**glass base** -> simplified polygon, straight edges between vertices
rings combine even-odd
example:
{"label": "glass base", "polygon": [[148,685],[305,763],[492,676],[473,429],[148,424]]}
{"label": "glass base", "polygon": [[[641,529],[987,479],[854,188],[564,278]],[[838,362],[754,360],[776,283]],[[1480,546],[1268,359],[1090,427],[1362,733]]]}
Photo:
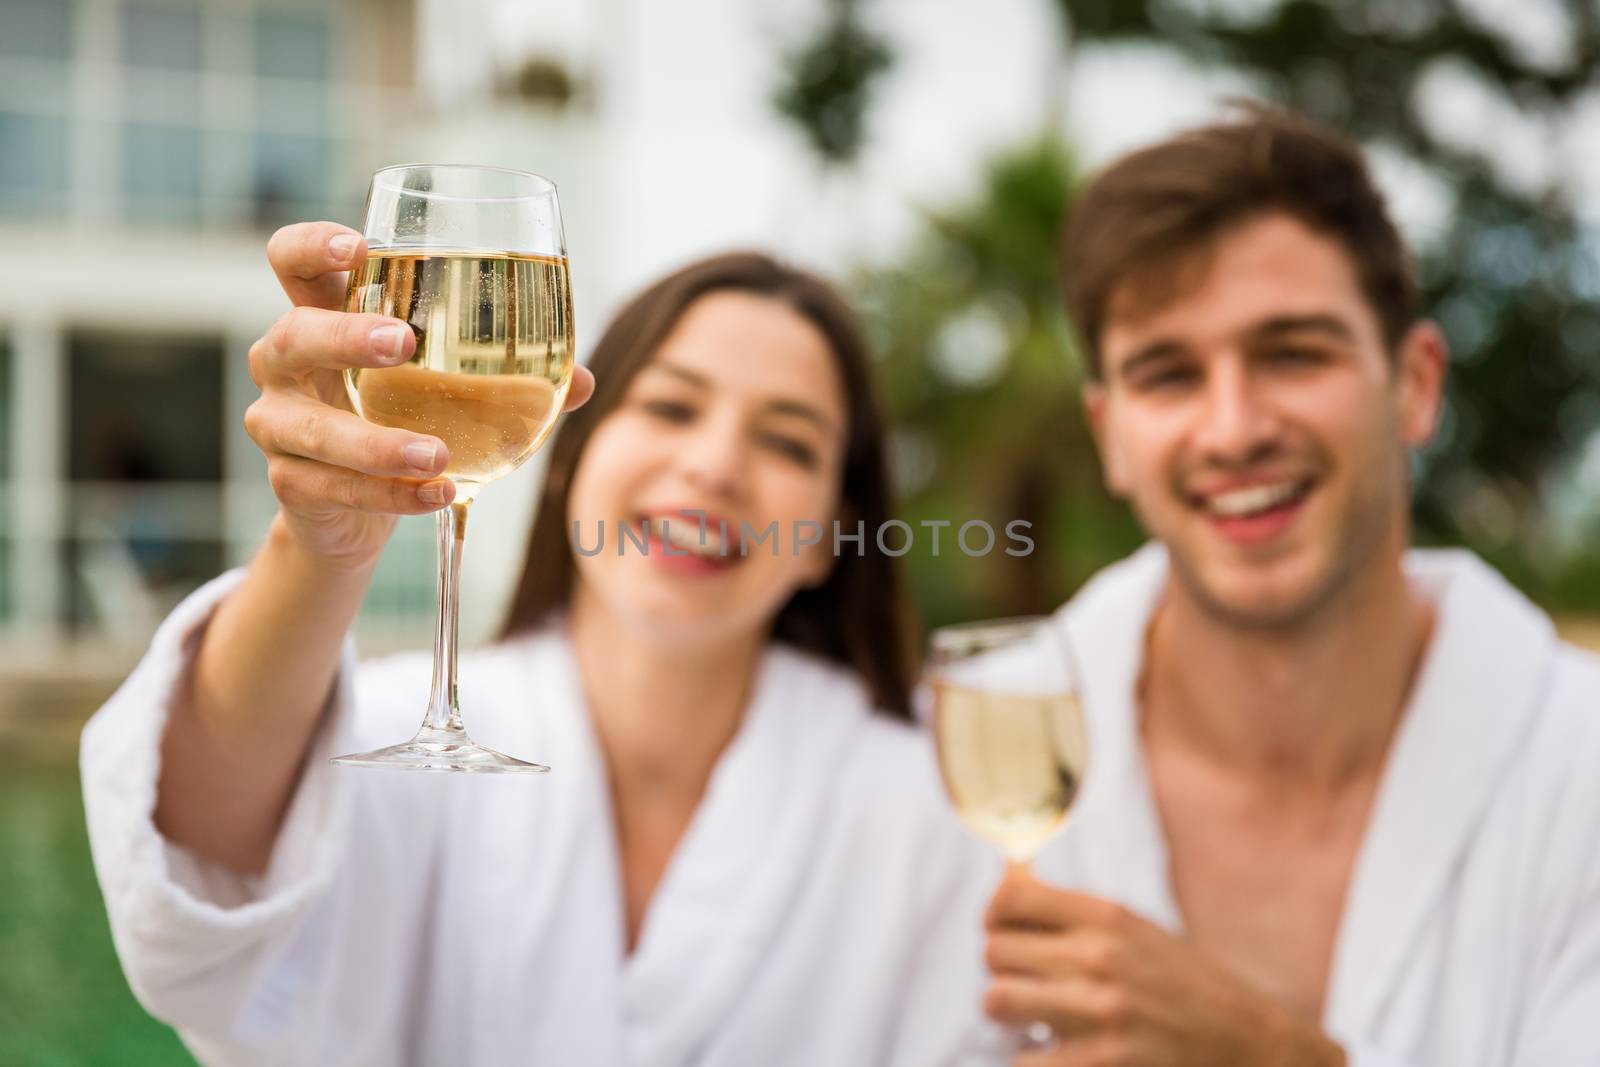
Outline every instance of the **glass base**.
{"label": "glass base", "polygon": [[1015,1027],[986,1020],[966,1042],[966,1051],[986,1061],[1009,1062],[1021,1052],[1054,1050],[1059,1047],[1059,1040],[1050,1024],[1039,1021]]}
{"label": "glass base", "polygon": [[434,741],[415,738],[411,741],[367,752],[336,757],[330,762],[347,766],[371,767],[434,771],[484,773],[548,773],[550,767],[517,759],[473,742],[463,733],[450,741]]}

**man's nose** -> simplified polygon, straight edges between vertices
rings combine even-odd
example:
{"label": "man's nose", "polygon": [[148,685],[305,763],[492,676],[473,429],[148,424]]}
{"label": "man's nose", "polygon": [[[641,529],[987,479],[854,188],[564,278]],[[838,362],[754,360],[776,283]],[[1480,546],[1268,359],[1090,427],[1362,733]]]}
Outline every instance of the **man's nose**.
{"label": "man's nose", "polygon": [[1250,462],[1271,446],[1276,437],[1278,421],[1267,398],[1263,396],[1241,359],[1227,359],[1216,362],[1207,377],[1195,440],[1196,447],[1206,459],[1229,465],[1238,465]]}

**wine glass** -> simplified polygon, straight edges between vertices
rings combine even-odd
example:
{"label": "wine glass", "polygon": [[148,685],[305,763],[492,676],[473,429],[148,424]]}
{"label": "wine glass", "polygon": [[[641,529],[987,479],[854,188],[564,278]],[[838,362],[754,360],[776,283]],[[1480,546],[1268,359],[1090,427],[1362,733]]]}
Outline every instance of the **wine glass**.
{"label": "wine glass", "polygon": [[[1088,763],[1088,736],[1072,650],[1063,626],[1048,617],[1028,617],[942,627],[931,634],[927,673],[933,699],[933,728],[943,784],[961,820],[975,835],[996,845],[1009,861],[1027,865],[1062,827],[1077,796]],[[1007,1035],[995,1053],[1054,1046],[1055,1036],[1047,1024],[1039,1023]]]}
{"label": "wine glass", "polygon": [[450,450],[445,474],[456,486],[455,502],[437,513],[438,575],[433,681],[423,724],[411,741],[364,753],[337,757],[334,762],[348,765],[477,772],[545,772],[550,768],[503,754],[474,742],[465,731],[457,701],[458,579],[468,509],[479,490],[522,464],[547,439],[564,404],[574,366],[568,267],[555,185],[539,175],[506,169],[458,165],[420,165],[384,168],[373,175],[365,211],[366,262],[351,274],[345,309],[397,317],[410,325],[418,340],[412,360],[395,367],[347,370],[346,387],[354,411],[369,422],[439,437]]}

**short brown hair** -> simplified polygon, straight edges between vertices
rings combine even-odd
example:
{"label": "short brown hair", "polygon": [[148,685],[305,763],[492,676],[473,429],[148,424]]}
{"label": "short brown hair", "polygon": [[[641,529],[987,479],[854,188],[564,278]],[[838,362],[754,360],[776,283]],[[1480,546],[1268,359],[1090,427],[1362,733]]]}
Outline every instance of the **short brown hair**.
{"label": "short brown hair", "polygon": [[1121,158],[1087,185],[1074,205],[1064,239],[1063,270],[1068,309],[1081,334],[1092,375],[1101,373],[1100,344],[1112,301],[1132,278],[1141,281],[1139,299],[1149,306],[1171,298],[1182,270],[1211,249],[1222,233],[1269,212],[1283,212],[1344,246],[1391,351],[1420,316],[1420,298],[1409,255],[1370,174],[1359,147],[1329,128],[1284,110],[1249,102],[1240,118],[1190,130]]}
{"label": "short brown hair", "polygon": [[[550,448],[550,459],[525,559],[500,635],[502,639],[533,628],[567,607],[577,573],[566,520],[573,473],[593,432],[618,406],[633,381],[690,306],[707,294],[728,290],[752,293],[783,302],[810,321],[827,339],[843,382],[849,421],[839,496],[841,511],[870,530],[880,528],[894,513],[886,456],[887,426],[877,397],[869,343],[855,313],[834,288],[821,278],[754,252],[734,252],[693,262],[649,286],[618,312],[596,344],[587,363],[597,379],[592,400],[567,417]],[[861,679],[879,709],[902,719],[911,719],[912,653],[909,612],[897,561],[877,549],[869,535],[859,554],[842,552],[822,585],[798,590],[780,610],[773,624],[773,637],[852,670]]]}

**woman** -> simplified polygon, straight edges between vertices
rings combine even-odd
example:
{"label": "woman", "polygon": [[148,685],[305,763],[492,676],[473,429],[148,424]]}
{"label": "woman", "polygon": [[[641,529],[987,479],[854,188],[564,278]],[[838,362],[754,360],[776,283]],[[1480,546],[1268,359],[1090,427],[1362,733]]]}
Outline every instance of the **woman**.
{"label": "woman", "polygon": [[[940,800],[931,762],[907,720],[908,669],[895,573],[869,533],[888,515],[883,443],[864,342],[848,309],[823,283],[752,254],[708,259],[661,280],[623,309],[592,354],[598,390],[559,434],[503,640],[464,659],[461,702],[480,742],[554,766],[535,780],[334,769],[326,757],[394,741],[414,728],[431,662],[417,653],[356,665],[346,636],[396,514],[431,510],[451,500],[442,442],[364,424],[342,407],[341,369],[406,359],[415,341],[389,319],[339,312],[344,270],[365,253],[344,229],[316,223],[280,231],[268,253],[296,308],[252,350],[252,371],[264,394],[246,418],[281,505],[266,543],[249,567],[200,589],[166,621],[144,661],[84,732],[82,767],[92,844],[118,950],[135,993],[209,1064],[929,1064],[949,1060],[980,1018],[981,906],[998,870],[962,834]],[[870,531],[834,555],[832,521]],[[827,532],[820,544],[795,547],[794,527],[811,521]],[[660,529],[672,519],[692,539],[669,556]],[[650,531],[647,554],[618,539],[618,524]],[[777,545],[738,543],[777,522]]]}

